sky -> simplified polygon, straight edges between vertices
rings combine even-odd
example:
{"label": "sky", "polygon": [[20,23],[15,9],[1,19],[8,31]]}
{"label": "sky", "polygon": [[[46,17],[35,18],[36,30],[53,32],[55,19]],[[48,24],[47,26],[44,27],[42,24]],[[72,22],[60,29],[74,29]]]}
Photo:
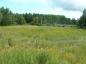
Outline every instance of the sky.
{"label": "sky", "polygon": [[86,0],[0,0],[0,7],[4,6],[5,7],[9,8],[12,12],[17,13],[27,13],[25,12],[29,13],[33,13],[46,14],[60,15],[64,15],[69,18],[76,18],[74,19],[80,18],[80,17],[82,14],[83,9],[85,9],[86,7]]}

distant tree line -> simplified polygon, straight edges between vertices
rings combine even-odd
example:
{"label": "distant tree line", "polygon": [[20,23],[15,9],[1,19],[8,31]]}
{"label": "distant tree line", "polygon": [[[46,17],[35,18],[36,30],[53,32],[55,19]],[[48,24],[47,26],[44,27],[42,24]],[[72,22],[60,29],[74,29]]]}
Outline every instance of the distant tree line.
{"label": "distant tree line", "polygon": [[66,17],[62,15],[51,15],[39,14],[35,14],[27,13],[23,14],[13,13],[13,12],[8,9],[10,8],[6,8],[2,7],[0,9],[0,26],[13,25],[21,25],[25,24],[36,25],[40,25],[38,26],[43,25],[54,25],[61,24],[74,25],[76,24],[76,20],[75,19],[71,19]]}

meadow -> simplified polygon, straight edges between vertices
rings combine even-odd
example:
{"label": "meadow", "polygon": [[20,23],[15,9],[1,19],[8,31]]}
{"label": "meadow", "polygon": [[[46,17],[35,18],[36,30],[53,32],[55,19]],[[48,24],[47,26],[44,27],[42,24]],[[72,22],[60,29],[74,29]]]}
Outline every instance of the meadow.
{"label": "meadow", "polygon": [[75,27],[58,27],[42,26],[29,26],[25,25],[27,26],[6,26],[0,27],[0,64],[86,64],[86,30],[82,29],[79,29]]}

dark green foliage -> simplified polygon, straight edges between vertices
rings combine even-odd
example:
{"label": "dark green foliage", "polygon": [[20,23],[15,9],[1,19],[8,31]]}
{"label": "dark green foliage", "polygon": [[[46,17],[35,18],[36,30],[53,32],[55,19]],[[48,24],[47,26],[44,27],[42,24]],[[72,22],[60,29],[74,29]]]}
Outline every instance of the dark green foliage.
{"label": "dark green foliage", "polygon": [[41,54],[37,55],[36,60],[37,58],[37,64],[46,64],[48,59],[48,55],[47,54],[43,52],[44,53],[39,53]]}
{"label": "dark green foliage", "polygon": [[3,19],[2,17],[1,25],[11,25],[15,22],[13,20],[13,16],[11,15],[4,15]]}
{"label": "dark green foliage", "polygon": [[72,24],[77,24],[77,21],[73,18],[71,21]]}
{"label": "dark green foliage", "polygon": [[0,11],[2,15],[2,18],[0,22],[0,25],[12,25],[14,23],[13,16],[12,12],[7,8],[2,7],[1,9],[0,7]]}
{"label": "dark green foliage", "polygon": [[12,13],[8,8],[1,7],[3,8],[0,8],[0,25],[2,26],[13,25],[17,25],[18,24],[19,25],[28,24],[41,26],[42,25],[48,25],[57,26],[58,24],[62,24],[69,25],[77,23],[76,22],[76,20],[74,19],[71,20],[70,18],[66,18],[65,16],[61,15],[52,15],[38,14],[33,14],[29,13],[21,14],[16,14]]}
{"label": "dark green foliage", "polygon": [[[64,17],[66,16],[58,15],[49,15],[37,14],[33,14],[33,21],[31,23],[34,25],[53,25],[62,24],[66,24],[71,25],[69,24],[75,24],[76,23],[76,20],[74,18],[75,21],[71,22],[73,21],[69,18]],[[75,22],[75,23],[74,23],[74,22]]]}
{"label": "dark green foliage", "polygon": [[16,23],[21,25],[26,23],[24,16],[20,14],[16,14],[15,16],[16,20]]}
{"label": "dark green foliage", "polygon": [[79,20],[78,22],[78,26],[81,28],[86,28],[86,9],[84,9],[83,14]]}
{"label": "dark green foliage", "polygon": [[0,24],[2,20],[2,13],[0,11]]}
{"label": "dark green foliage", "polygon": [[25,13],[27,14],[24,14],[24,17],[26,21],[26,23],[31,23],[33,19],[33,18],[32,14],[28,13],[30,14]]}

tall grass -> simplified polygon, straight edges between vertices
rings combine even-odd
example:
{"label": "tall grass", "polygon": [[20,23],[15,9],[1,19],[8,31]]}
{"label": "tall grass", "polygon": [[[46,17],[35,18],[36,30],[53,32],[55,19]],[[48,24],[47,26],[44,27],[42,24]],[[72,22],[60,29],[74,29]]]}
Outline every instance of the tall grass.
{"label": "tall grass", "polygon": [[5,27],[0,27],[0,64],[86,64],[86,35],[86,30],[74,28],[75,27],[69,28],[71,27],[56,27],[40,26],[42,27],[38,26],[9,26]]}

